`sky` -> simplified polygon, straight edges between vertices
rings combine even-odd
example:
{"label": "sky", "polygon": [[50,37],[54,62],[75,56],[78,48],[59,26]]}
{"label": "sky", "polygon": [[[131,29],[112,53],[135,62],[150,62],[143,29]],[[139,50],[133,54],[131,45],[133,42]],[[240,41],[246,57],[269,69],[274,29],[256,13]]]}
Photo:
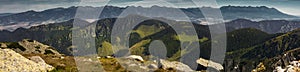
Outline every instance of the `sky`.
{"label": "sky", "polygon": [[214,8],[231,5],[234,6],[266,6],[271,8],[275,8],[283,12],[288,14],[300,16],[300,0],[0,0],[0,13],[13,13],[24,12],[30,10],[40,11],[53,8],[62,7],[66,8],[72,6],[91,6],[98,7],[106,5],[110,5],[123,7],[128,6],[137,6],[150,7],[154,5],[170,7],[186,8],[191,7],[201,7],[205,6],[208,7],[216,7]]}

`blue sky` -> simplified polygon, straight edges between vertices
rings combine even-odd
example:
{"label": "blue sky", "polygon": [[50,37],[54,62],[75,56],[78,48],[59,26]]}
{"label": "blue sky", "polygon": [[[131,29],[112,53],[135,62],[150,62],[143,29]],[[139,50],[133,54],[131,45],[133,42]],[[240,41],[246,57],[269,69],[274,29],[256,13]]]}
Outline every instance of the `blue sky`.
{"label": "blue sky", "polygon": [[[182,8],[193,7],[197,7],[193,1],[191,0],[81,0],[31,0],[0,0],[0,13],[13,13],[22,12],[26,11],[31,10],[41,11],[47,9],[60,7],[81,6],[94,6],[96,7],[105,5],[107,4],[104,3],[109,1],[108,5],[120,6],[124,7],[125,6],[139,6],[150,7],[153,5],[163,6],[172,7],[178,7]],[[217,0],[215,4],[214,1],[210,0],[193,0],[202,2],[200,6],[207,6],[218,7],[231,5],[238,6],[266,6],[270,7],[275,8],[285,13],[293,15],[297,15],[300,16],[300,0]],[[218,5],[213,5],[216,4]]]}

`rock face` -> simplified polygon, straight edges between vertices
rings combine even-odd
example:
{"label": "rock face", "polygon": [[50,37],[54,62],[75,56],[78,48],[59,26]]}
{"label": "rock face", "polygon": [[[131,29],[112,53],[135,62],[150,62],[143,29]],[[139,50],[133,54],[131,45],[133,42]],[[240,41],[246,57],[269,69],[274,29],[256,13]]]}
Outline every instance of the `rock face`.
{"label": "rock face", "polygon": [[273,69],[273,72],[299,72],[300,71],[300,67],[298,66],[289,65],[287,66],[284,68],[283,68],[280,66],[276,67],[274,71]]}
{"label": "rock face", "polygon": [[17,52],[17,53],[26,54],[47,54],[60,55],[60,53],[56,51],[53,47],[46,45],[43,44],[39,42],[34,40],[25,39],[16,43],[1,43],[1,48],[6,48],[11,49]]}
{"label": "rock face", "polygon": [[[46,64],[40,57],[34,57],[30,58],[33,60],[30,60],[26,58],[12,50],[8,49],[0,49],[0,72],[45,72],[50,71],[54,69],[55,68],[50,65]],[[34,60],[36,61],[31,61]]]}
{"label": "rock face", "polygon": [[295,48],[297,49],[290,50],[286,52],[285,53],[284,55],[277,57],[273,58],[278,61],[273,64],[272,65],[272,66],[274,70],[275,71],[280,72],[280,71],[295,72],[299,72],[300,70],[300,63],[299,59],[300,60],[299,56],[300,52],[300,48]]}
{"label": "rock face", "polygon": [[182,64],[184,63],[174,61],[172,62],[161,59],[160,61],[162,65],[162,68],[166,70],[174,69],[175,70],[179,72],[193,72],[193,71],[188,65]]}
{"label": "rock face", "polygon": [[17,43],[20,43],[18,44],[24,47],[26,49],[24,53],[29,53],[40,54],[38,53],[43,54],[52,54],[59,55],[59,52],[55,51],[54,48],[51,47],[43,44],[34,40],[30,40],[26,39],[23,40]]}

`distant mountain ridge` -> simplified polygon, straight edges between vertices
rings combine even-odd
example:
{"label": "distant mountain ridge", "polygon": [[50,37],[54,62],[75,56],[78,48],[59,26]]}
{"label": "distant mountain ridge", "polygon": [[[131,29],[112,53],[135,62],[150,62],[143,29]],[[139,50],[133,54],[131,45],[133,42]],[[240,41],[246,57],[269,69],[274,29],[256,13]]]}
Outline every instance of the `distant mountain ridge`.
{"label": "distant mountain ridge", "polygon": [[0,17],[5,16],[12,15],[14,13],[0,13]]}
{"label": "distant mountain ridge", "polygon": [[[249,20],[254,19],[260,19],[264,20],[262,19],[273,20],[278,20],[286,18],[295,18],[296,16],[289,15],[281,12],[278,10],[274,8],[269,8],[265,6],[256,7],[246,6],[225,6],[220,8],[223,14],[225,19],[233,19],[240,18],[251,19]],[[235,15],[232,15],[233,14]]]}
{"label": "distant mountain ridge", "polygon": [[[235,30],[237,29],[246,28],[255,28],[265,32],[274,34],[275,33],[283,33],[291,31],[300,27],[300,21],[295,21],[279,20],[271,20],[257,21],[253,21],[245,19],[238,19],[225,23],[227,28],[231,28]],[[231,31],[230,29],[229,31]]]}
{"label": "distant mountain ridge", "polygon": [[[253,20],[271,20],[276,19],[280,20],[282,19],[291,20],[298,17],[286,14],[283,13],[274,8],[270,8],[263,6],[259,7],[233,6],[225,6],[220,8],[216,8],[204,7],[199,9],[199,8],[173,8],[154,6],[146,8],[147,7],[131,7],[133,6],[123,7],[108,6],[102,7],[95,7],[85,6],[87,7],[79,6],[78,7],[72,6],[74,7],[64,8],[55,8],[42,11],[39,12],[35,11],[30,11],[19,13],[8,15],[0,16],[0,30],[7,29],[13,30],[17,28],[13,28],[15,27],[29,27],[44,24],[54,23],[66,21],[74,18],[76,14],[77,9],[80,8],[84,10],[86,12],[92,11],[99,10],[103,9],[103,11],[99,18],[114,18],[119,17],[120,14],[125,10],[129,8],[131,9],[130,12],[135,12],[141,15],[148,17],[165,17],[169,19],[174,19],[172,20],[180,19],[186,15],[187,16],[193,21],[200,21],[204,20],[204,15],[203,15],[201,10],[205,9],[215,10],[220,9],[222,13],[225,20],[232,20],[241,18]],[[181,15],[178,11],[182,11],[185,15]],[[18,25],[13,27],[12,27],[9,25]]]}

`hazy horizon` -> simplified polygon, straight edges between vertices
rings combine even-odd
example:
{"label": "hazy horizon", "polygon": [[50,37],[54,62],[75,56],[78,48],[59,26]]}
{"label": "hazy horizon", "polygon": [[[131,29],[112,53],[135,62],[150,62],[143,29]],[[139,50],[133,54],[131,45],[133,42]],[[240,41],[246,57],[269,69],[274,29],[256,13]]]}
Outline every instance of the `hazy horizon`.
{"label": "hazy horizon", "polygon": [[[199,7],[191,0],[163,0],[165,1],[159,0],[150,0],[152,1],[146,0],[85,0],[81,2],[80,0],[30,0],[26,1],[14,0],[0,0],[0,13],[14,13],[25,12],[31,10],[37,11],[41,11],[49,9],[61,7],[66,8],[73,6],[87,6],[100,7],[106,5],[119,6],[117,7],[135,6],[150,7],[154,5],[178,8],[184,8]],[[200,2],[204,2],[199,6],[201,7],[205,6],[206,7],[211,7],[218,8],[224,6],[232,5],[233,6],[254,6],[252,7],[259,6],[266,6],[270,8],[275,8],[284,13],[292,15],[300,16],[300,10],[298,7],[300,3],[300,1],[294,0],[277,0],[279,1],[271,0],[267,0],[263,1],[259,0],[222,0],[210,1],[200,0]],[[108,2],[108,4],[103,3]]]}

